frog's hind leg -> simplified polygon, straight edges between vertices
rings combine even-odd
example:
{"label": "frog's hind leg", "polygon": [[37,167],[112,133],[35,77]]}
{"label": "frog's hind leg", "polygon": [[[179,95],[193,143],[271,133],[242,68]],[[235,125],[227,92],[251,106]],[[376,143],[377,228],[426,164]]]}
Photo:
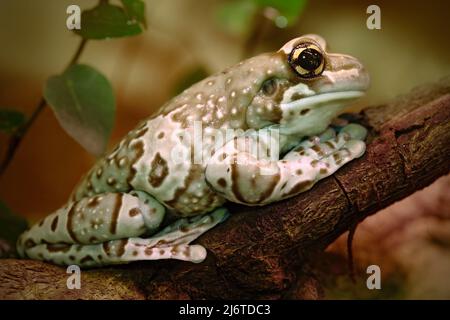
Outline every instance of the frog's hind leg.
{"label": "frog's hind leg", "polygon": [[133,261],[149,260],[172,259],[183,260],[193,262],[200,262],[204,260],[206,256],[206,249],[200,245],[188,245],[194,240],[202,234],[227,218],[228,212],[225,208],[220,208],[207,215],[181,219],[168,226],[158,233],[148,238],[133,237],[113,240],[102,243],[86,245],[44,244],[37,245],[27,250],[27,256],[41,256],[58,264],[76,264],[82,267],[89,267],[106,265],[127,263]]}
{"label": "frog's hind leg", "polygon": [[[125,247],[125,251],[123,255],[119,260],[123,261],[156,260],[165,259],[174,259],[188,261],[196,263],[202,262],[206,258],[207,252],[203,246],[196,244],[189,244],[204,233],[223,221],[228,218],[229,214],[226,208],[220,208],[206,215],[180,219],[168,226],[158,233],[147,239],[137,238],[129,238]],[[109,257],[111,263],[115,263],[115,257]]]}
{"label": "frog's hind leg", "polygon": [[161,204],[148,194],[138,191],[128,193],[107,193],[85,198],[72,202],[51,214],[22,234],[19,238],[17,245],[17,250],[20,256],[49,261],[59,264],[71,264],[77,261],[81,254],[70,251],[75,248],[79,251],[84,247],[99,246],[109,241],[141,236],[147,233],[155,232],[160,225],[164,217],[165,209]]}

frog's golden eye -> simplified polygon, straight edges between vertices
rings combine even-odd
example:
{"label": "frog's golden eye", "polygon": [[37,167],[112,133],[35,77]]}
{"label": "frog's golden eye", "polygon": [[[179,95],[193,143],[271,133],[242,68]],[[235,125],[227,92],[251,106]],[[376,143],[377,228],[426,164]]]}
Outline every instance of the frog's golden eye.
{"label": "frog's golden eye", "polygon": [[320,75],[323,71],[325,67],[325,60],[321,51],[320,48],[313,44],[300,44],[292,50],[289,56],[288,61],[291,66],[301,77],[306,78],[311,78]]}

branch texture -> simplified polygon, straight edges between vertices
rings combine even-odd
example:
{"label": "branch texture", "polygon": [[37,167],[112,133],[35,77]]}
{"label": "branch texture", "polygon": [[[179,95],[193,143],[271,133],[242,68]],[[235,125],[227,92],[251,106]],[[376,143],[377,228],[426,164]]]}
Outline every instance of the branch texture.
{"label": "branch texture", "polygon": [[8,259],[0,260],[0,298],[57,299],[188,299],[215,298],[221,299],[256,298],[316,298],[319,294],[313,278],[308,276],[307,263],[318,252],[322,251],[340,235],[368,216],[428,185],[450,171],[450,77],[436,83],[416,88],[409,94],[383,105],[366,108],[356,116],[357,121],[368,127],[370,132],[366,154],[361,158],[353,161],[332,176],[320,182],[311,190],[293,198],[267,206],[254,208],[235,205],[228,206],[234,215],[225,223],[212,230],[200,238],[199,242],[208,249],[208,258],[201,265],[176,261],[141,262],[117,267],[82,271],[81,290],[68,290],[66,284],[69,275],[65,269],[38,261]]}

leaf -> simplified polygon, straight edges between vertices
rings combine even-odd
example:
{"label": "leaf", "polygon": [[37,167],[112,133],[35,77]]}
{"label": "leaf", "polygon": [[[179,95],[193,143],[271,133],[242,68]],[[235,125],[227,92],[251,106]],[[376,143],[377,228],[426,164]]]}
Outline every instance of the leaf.
{"label": "leaf", "polygon": [[12,244],[14,244],[21,233],[27,229],[28,225],[26,220],[16,215],[0,200],[0,239],[6,240]]}
{"label": "leaf", "polygon": [[146,28],[147,28],[147,26],[145,14],[145,2],[141,0],[121,0],[123,6],[127,15],[130,19],[134,19],[136,20]]}
{"label": "leaf", "polygon": [[106,78],[100,73],[91,67],[86,65],[79,64],[69,67],[62,75],[50,77],[47,81],[44,91],[44,96],[47,101],[55,113],[60,124],[65,130],[70,135],[86,149],[97,156],[103,153],[112,130],[115,112],[115,101],[112,87]]}
{"label": "leaf", "polygon": [[265,8],[265,7],[269,7],[273,8],[277,10],[279,14],[274,16],[273,20],[276,25],[283,28],[296,22],[299,16],[303,10],[307,2],[307,0],[254,0],[258,6]]}
{"label": "leaf", "polygon": [[6,109],[0,109],[0,131],[2,131],[10,134],[11,133],[19,127],[25,123],[26,118],[24,114],[20,112],[14,110]]}
{"label": "leaf", "polygon": [[[82,12],[81,19],[81,29],[74,31],[85,39],[102,39],[122,37],[137,35],[141,33],[142,31],[139,21],[134,18],[130,18],[125,12],[123,8],[105,3],[103,3],[90,10]],[[135,16],[135,11],[132,12]]]}
{"label": "leaf", "polygon": [[240,0],[238,1],[226,2],[221,5],[218,9],[216,14],[218,23],[227,31],[232,34],[237,35],[242,35],[246,34],[250,31],[253,18],[257,10],[257,6],[253,0]]}
{"label": "leaf", "polygon": [[307,0],[235,0],[230,2],[227,2],[220,6],[217,13],[217,20],[225,30],[233,34],[240,35],[244,35],[251,31],[254,16],[259,11],[264,12],[265,17],[272,20],[278,27],[283,28],[293,24],[297,21],[307,2]]}
{"label": "leaf", "polygon": [[174,93],[177,94],[181,93],[184,90],[188,88],[192,85],[207,77],[209,75],[207,71],[201,66],[197,66],[197,67],[191,70],[181,77],[175,86]]}

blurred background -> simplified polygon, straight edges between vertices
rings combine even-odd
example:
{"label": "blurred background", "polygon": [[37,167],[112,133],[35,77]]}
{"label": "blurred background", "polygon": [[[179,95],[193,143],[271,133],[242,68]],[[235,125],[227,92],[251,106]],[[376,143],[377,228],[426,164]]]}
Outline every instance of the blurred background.
{"label": "blurred background", "polygon": [[[334,0],[306,1],[286,26],[286,20],[271,21],[272,10],[255,11],[250,1],[200,0],[150,0],[146,2],[147,30],[140,35],[129,38],[88,42],[79,62],[93,66],[105,74],[113,85],[117,103],[117,114],[110,145],[114,144],[141,119],[150,115],[185,86],[209,74],[217,72],[248,57],[262,52],[277,50],[290,39],[306,33],[318,33],[326,39],[331,51],[351,54],[362,61],[371,74],[372,84],[367,96],[355,105],[354,109],[364,106],[380,104],[421,84],[435,81],[450,74],[449,35],[450,1],[376,1],[381,10],[381,30],[368,30],[366,26],[366,8],[374,1]],[[83,0],[0,0],[0,106],[19,110],[29,115],[40,100],[44,83],[48,77],[62,71],[78,46],[81,38],[66,29],[66,7],[71,4],[78,4],[82,10],[95,6],[97,1]],[[16,213],[33,222],[53,211],[65,202],[75,184],[96,160],[62,130],[50,108],[46,108],[26,135],[9,168],[0,181],[0,199]],[[439,202],[437,211],[449,219],[450,200],[443,196],[450,192],[449,177],[431,187],[434,196],[447,199]],[[384,254],[368,256],[364,253],[379,240],[359,241],[365,245],[357,248],[356,258],[362,263],[370,262],[371,256],[380,259]],[[448,246],[437,257],[446,261],[450,271],[450,240]],[[0,155],[5,153],[8,137],[0,133]],[[338,255],[345,251],[339,241],[328,252]],[[450,284],[446,283],[438,296],[450,298]],[[405,292],[393,290],[392,296],[407,297]],[[429,207],[422,208],[421,215],[433,211]],[[358,230],[355,241],[363,237],[364,232]],[[379,228],[368,225],[369,233]],[[447,224],[447,235],[450,239],[450,224]],[[392,222],[379,219],[384,226]],[[428,289],[422,297],[431,297]],[[335,292],[331,289],[328,294],[331,298]],[[355,297],[360,293],[352,291]]]}

